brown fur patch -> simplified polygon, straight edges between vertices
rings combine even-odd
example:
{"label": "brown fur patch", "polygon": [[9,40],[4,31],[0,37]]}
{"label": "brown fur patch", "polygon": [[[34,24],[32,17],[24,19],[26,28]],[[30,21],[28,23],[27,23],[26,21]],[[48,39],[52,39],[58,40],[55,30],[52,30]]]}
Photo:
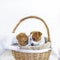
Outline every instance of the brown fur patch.
{"label": "brown fur patch", "polygon": [[25,33],[21,33],[16,36],[16,37],[18,41],[18,43],[22,46],[23,46],[27,45],[28,41],[28,37]]}

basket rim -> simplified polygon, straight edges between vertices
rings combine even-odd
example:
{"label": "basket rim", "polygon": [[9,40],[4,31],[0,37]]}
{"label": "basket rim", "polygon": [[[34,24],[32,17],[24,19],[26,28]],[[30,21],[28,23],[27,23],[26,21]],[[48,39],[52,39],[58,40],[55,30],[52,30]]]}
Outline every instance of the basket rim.
{"label": "basket rim", "polygon": [[47,52],[53,49],[51,48],[45,48],[47,49],[37,50],[27,50],[23,49],[25,50],[21,49],[17,51],[19,52],[30,53],[42,53]]}

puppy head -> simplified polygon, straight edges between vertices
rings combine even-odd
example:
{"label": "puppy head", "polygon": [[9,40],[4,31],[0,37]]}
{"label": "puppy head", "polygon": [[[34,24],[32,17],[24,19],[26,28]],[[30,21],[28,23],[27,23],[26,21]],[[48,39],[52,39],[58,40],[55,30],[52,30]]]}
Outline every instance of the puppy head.
{"label": "puppy head", "polygon": [[21,33],[16,36],[16,37],[18,41],[18,43],[22,46],[24,46],[28,44],[28,37],[25,33]]}
{"label": "puppy head", "polygon": [[41,37],[42,33],[38,31],[33,31],[32,33],[31,31],[32,39],[37,42],[41,40]]}

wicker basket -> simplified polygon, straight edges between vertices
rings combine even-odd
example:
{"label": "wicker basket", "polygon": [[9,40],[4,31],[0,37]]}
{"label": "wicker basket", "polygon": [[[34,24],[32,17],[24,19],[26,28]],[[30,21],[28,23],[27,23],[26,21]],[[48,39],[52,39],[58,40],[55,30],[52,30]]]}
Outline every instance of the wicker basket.
{"label": "wicker basket", "polygon": [[[30,51],[24,51],[24,50],[19,52],[15,51],[12,51],[12,53],[15,59],[18,60],[48,60],[51,52],[51,49],[47,49],[49,50],[43,50],[45,51],[40,50],[42,51],[39,50],[35,51],[36,50]],[[27,16],[29,17],[22,18],[18,23],[13,30],[13,33],[15,33],[15,31],[19,25],[19,24],[25,20],[30,18],[34,18],[43,22],[47,30],[47,32],[48,38],[47,38],[50,43],[51,41],[50,40],[50,36],[49,29],[47,25],[44,20],[38,17],[34,16]]]}

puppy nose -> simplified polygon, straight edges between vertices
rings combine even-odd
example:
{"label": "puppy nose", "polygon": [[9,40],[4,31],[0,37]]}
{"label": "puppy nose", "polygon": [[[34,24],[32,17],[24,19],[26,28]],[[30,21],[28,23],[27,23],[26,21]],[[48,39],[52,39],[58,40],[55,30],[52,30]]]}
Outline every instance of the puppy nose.
{"label": "puppy nose", "polygon": [[33,42],[31,45],[32,46],[34,46]]}

